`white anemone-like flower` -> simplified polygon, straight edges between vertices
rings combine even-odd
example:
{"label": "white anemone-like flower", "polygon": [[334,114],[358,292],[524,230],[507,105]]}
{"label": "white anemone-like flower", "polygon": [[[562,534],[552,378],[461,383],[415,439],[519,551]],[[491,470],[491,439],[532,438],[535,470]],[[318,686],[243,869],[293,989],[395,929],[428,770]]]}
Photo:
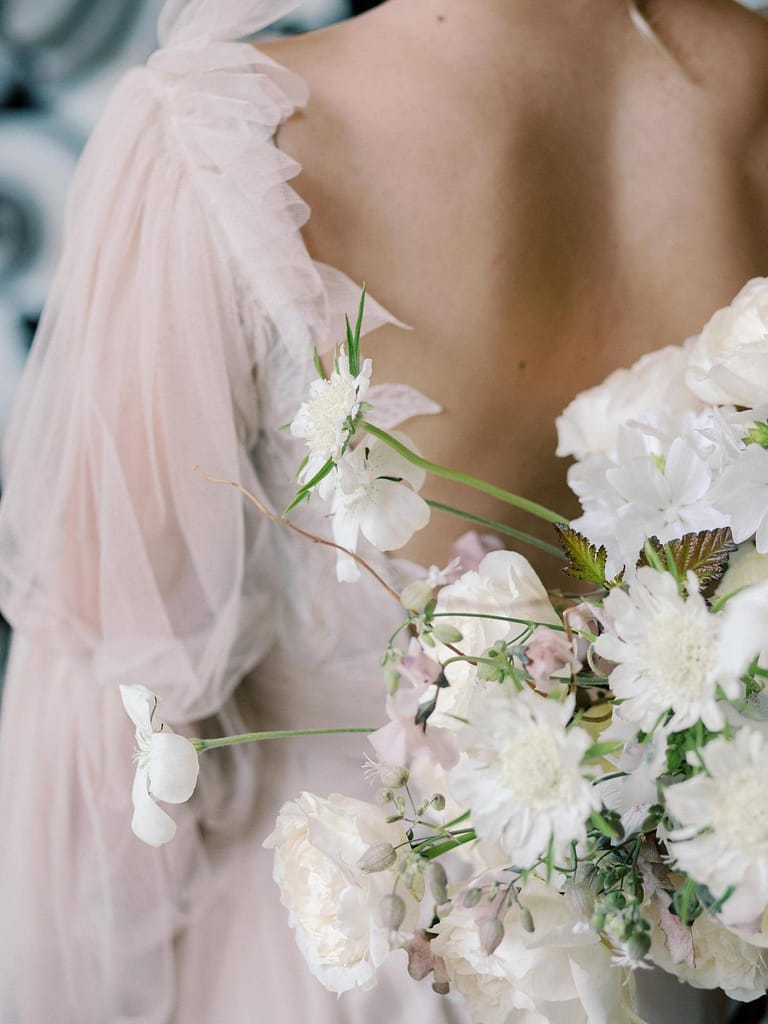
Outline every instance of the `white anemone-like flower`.
{"label": "white anemone-like flower", "polygon": [[199,766],[197,751],[190,740],[173,732],[167,724],[157,720],[153,715],[159,699],[143,685],[119,686],[124,707],[136,727],[135,734],[137,747],[136,760],[137,764],[132,793],[134,809],[131,829],[138,838],[153,846],[160,846],[171,840],[176,832],[176,823],[157,805],[156,800],[171,803],[183,803],[191,797],[197,781]]}
{"label": "white anemone-like flower", "polygon": [[698,587],[695,575],[688,573],[688,599],[680,596],[677,583],[671,574],[645,567],[638,570],[636,581],[628,594],[616,588],[609,595],[603,607],[613,619],[616,636],[606,632],[597,639],[595,649],[599,655],[618,664],[610,676],[611,691],[622,700],[622,717],[646,731],[651,730],[669,709],[674,713],[668,724],[672,731],[688,728],[701,719],[708,728],[717,731],[724,727],[723,711],[717,700],[717,685],[733,700],[743,695],[743,686],[722,655],[720,642],[721,618],[710,613]]}
{"label": "white anemone-like flower", "polygon": [[592,812],[601,806],[598,794],[585,775],[590,769],[581,762],[592,741],[589,734],[578,726],[565,731],[574,709],[571,697],[561,704],[525,691],[518,695],[498,686],[495,692],[479,693],[470,708],[470,724],[458,737],[465,750],[450,776],[453,795],[471,810],[472,821],[479,837],[499,845],[517,868],[529,868],[545,857],[551,842],[555,860],[567,855],[571,843],[586,839],[586,823]]}
{"label": "white anemone-like flower", "polygon": [[[332,503],[332,524],[334,540],[349,551],[356,551],[360,532],[379,551],[394,550],[404,545],[416,531],[426,526],[430,517],[429,505],[417,494],[425,479],[425,472],[409,462],[381,440],[366,438],[353,449],[348,450],[338,467]],[[340,581],[352,582],[359,577],[360,571],[355,561],[343,552],[339,552],[337,560],[337,576]],[[412,448],[411,442],[402,434],[394,433],[397,439]]]}
{"label": "white anemone-like flower", "polygon": [[308,459],[299,476],[299,483],[307,483],[330,458],[337,463],[350,437],[350,423],[354,420],[369,389],[372,366],[370,358],[365,360],[358,375],[354,376],[350,373],[348,353],[342,347],[338,354],[334,370],[328,379],[316,379],[310,386],[310,397],[299,409],[290,426],[291,435],[305,439],[308,450]]}
{"label": "white anemone-like flower", "polygon": [[666,789],[665,798],[668,811],[681,825],[667,836],[669,848],[679,867],[698,882],[705,884],[716,897],[722,897],[731,886],[734,892],[724,903],[720,916],[726,924],[745,928],[759,920],[768,905],[768,788],[765,783],[765,766],[768,761],[768,739],[762,730],[744,727],[730,741],[717,737],[701,751],[708,771]]}

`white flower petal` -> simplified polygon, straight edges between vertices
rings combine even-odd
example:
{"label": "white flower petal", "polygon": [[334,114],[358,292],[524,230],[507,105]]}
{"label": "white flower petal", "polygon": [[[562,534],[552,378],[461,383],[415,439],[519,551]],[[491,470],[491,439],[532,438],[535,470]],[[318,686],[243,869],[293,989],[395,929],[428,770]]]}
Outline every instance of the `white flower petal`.
{"label": "white flower petal", "polygon": [[150,793],[158,799],[172,803],[182,803],[190,798],[195,788],[199,770],[198,754],[194,746],[187,738],[168,731],[154,733],[151,738],[149,763]]}
{"label": "white flower petal", "polygon": [[380,551],[394,550],[403,546],[415,532],[425,527],[430,519],[430,508],[420,496],[405,486],[389,481],[381,480],[371,490],[370,499],[361,510],[360,519],[360,528],[370,543]]}
{"label": "white flower petal", "polygon": [[136,727],[138,733],[147,738],[152,734],[151,714],[157,700],[157,696],[141,684],[119,686],[122,702],[126,712]]}
{"label": "white flower petal", "polygon": [[168,842],[176,835],[176,823],[155,802],[149,792],[147,771],[143,769],[138,769],[135,775],[132,792],[134,811],[131,826],[134,833],[138,838],[152,846],[158,847]]}

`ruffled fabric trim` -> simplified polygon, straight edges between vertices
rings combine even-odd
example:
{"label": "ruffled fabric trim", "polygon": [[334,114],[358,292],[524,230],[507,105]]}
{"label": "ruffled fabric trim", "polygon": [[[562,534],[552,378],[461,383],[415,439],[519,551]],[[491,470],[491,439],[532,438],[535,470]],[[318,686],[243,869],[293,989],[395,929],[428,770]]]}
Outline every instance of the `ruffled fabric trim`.
{"label": "ruffled fabric trim", "polygon": [[[168,4],[160,21],[167,46],[153,54],[146,67],[152,86],[156,89],[176,146],[184,158],[237,269],[260,317],[268,317],[273,335],[296,359],[305,359],[315,346],[322,354],[344,337],[344,318],[357,310],[361,287],[342,272],[310,257],[300,232],[311,212],[287,182],[300,173],[300,164],[278,149],[274,141],[278,128],[308,101],[305,81],[247,43],[220,41],[224,35],[246,35],[260,30],[297,4],[291,0],[264,0],[260,3],[210,4],[203,0],[176,11],[177,3]],[[369,295],[362,329],[365,334],[386,323],[406,327]]]}

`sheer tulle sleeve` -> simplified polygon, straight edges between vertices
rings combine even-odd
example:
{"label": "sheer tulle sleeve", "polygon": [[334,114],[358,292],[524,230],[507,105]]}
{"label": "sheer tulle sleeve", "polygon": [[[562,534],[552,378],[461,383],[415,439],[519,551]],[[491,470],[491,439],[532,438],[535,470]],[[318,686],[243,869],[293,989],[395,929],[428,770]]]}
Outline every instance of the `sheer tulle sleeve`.
{"label": "sheer tulle sleeve", "polygon": [[[207,190],[181,144],[191,147],[204,129],[197,120],[182,141],[151,71],[139,69],[118,89],[81,163],[71,202],[66,249],[34,346],[5,448],[5,489],[0,516],[0,588],[2,608],[14,627],[52,649],[93,659],[102,683],[141,682],[162,695],[168,719],[186,721],[212,714],[270,644],[273,622],[268,524],[245,512],[236,492],[202,481],[194,466],[259,491],[248,454],[258,435],[256,371],[259,346],[266,344],[266,324],[258,322],[258,307],[245,299]],[[258,210],[250,229],[258,232]]]}
{"label": "sheer tulle sleeve", "polygon": [[69,207],[66,247],[32,351],[3,454],[4,492],[0,513],[0,606],[15,630],[0,726],[0,809],[5,833],[0,849],[0,1019],[9,1024],[167,1024],[174,1012],[174,939],[200,912],[213,819],[206,808],[229,802],[233,820],[247,817],[256,761],[231,758],[220,773],[214,755],[193,801],[174,810],[180,835],[160,852],[145,846],[130,833],[133,730],[121,707],[118,683],[142,683],[163,697],[162,717],[179,728],[222,711],[238,682],[273,643],[279,596],[270,529],[232,489],[204,482],[194,466],[262,493],[250,456],[259,436],[262,356],[279,341],[277,323],[313,285],[311,261],[300,255],[299,206],[285,190],[291,163],[270,144],[277,124],[303,99],[304,86],[247,45],[215,41],[174,44],[128,75],[113,95],[80,164]]}

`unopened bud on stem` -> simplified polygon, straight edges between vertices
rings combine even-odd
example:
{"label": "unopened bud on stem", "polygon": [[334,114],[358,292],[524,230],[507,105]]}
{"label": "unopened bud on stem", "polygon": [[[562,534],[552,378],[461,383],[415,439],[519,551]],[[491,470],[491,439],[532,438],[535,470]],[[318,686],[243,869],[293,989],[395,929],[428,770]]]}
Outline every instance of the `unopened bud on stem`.
{"label": "unopened bud on stem", "polygon": [[392,893],[384,896],[381,901],[380,908],[382,923],[392,931],[397,931],[402,924],[405,918],[406,909],[404,901],[399,895]]}
{"label": "unopened bud on stem", "polygon": [[394,848],[391,844],[384,842],[373,844],[358,861],[358,865],[363,872],[370,873],[376,873],[390,868],[396,861],[396,852]]}
{"label": "unopened bud on stem", "polygon": [[504,927],[500,920],[495,917],[486,918],[481,921],[478,926],[478,932],[482,951],[487,955],[492,955],[504,938]]}

